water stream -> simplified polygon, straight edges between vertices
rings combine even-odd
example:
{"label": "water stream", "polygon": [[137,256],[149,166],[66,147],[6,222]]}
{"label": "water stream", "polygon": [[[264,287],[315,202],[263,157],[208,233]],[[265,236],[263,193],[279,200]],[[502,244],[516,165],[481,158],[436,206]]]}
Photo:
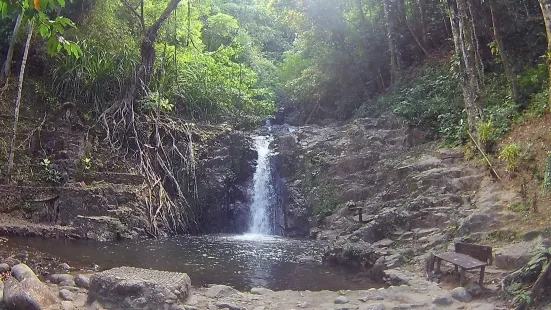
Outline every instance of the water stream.
{"label": "water stream", "polygon": [[201,286],[209,284],[223,284],[232,286],[240,290],[246,290],[256,286],[262,286],[276,290],[320,290],[365,289],[376,286],[369,277],[354,270],[324,266],[319,261],[311,260],[312,257],[319,257],[325,244],[319,241],[292,239],[274,236],[242,235],[206,235],[204,236],[184,236],[162,239],[102,243],[78,240],[33,238],[23,237],[9,237],[7,243],[2,244],[3,250],[11,248],[14,253],[29,253],[38,252],[47,254],[60,259],[75,268],[88,268],[93,264],[98,264],[101,270],[121,266],[129,266],[187,273],[192,280],[192,286]]}

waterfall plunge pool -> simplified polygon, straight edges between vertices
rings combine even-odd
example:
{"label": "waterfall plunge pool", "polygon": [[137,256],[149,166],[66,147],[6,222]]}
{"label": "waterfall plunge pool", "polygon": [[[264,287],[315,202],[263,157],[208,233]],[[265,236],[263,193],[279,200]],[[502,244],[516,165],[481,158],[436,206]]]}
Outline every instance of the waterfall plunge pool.
{"label": "waterfall plunge pool", "polygon": [[13,253],[28,252],[32,262],[34,253],[43,253],[59,259],[77,269],[88,268],[95,263],[102,269],[121,266],[129,266],[187,273],[196,287],[211,284],[226,284],[240,290],[247,290],[253,287],[261,286],[275,290],[319,290],[366,289],[378,286],[366,275],[354,270],[324,266],[315,261],[305,260],[305,256],[319,257],[325,244],[318,241],[290,239],[281,237],[247,234],[249,235],[222,235],[184,236],[161,239],[104,243],[74,240],[21,237],[8,237],[8,241],[1,246]]}

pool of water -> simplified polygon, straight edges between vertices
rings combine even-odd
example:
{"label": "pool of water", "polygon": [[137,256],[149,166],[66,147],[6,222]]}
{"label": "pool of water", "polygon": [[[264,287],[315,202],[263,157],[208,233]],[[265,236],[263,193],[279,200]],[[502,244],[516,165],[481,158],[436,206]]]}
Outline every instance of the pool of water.
{"label": "pool of water", "polygon": [[341,268],[324,266],[318,261],[309,260],[304,257],[320,257],[325,244],[315,241],[256,235],[209,235],[205,236],[184,236],[160,239],[106,243],[101,243],[84,241],[18,237],[9,237],[8,246],[29,252],[36,251],[56,257],[74,267],[81,268],[97,264],[102,270],[119,266],[129,266],[187,273],[192,278],[192,285],[197,286],[212,284],[222,284],[229,285],[241,290],[246,290],[256,286],[261,286],[276,290],[322,290],[365,289],[377,286],[369,278],[354,271]]}

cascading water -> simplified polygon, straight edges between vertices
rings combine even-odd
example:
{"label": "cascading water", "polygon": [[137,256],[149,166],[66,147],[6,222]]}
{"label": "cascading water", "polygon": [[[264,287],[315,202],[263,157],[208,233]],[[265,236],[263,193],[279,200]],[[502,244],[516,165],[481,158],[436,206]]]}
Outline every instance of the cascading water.
{"label": "cascading water", "polygon": [[273,136],[258,136],[254,138],[255,148],[258,154],[256,170],[253,177],[253,185],[251,193],[252,197],[252,202],[250,206],[250,213],[251,215],[249,227],[249,233],[258,234],[269,235],[273,233],[273,227],[272,222],[273,218],[271,210],[273,205],[274,193],[272,182],[272,173],[270,161],[271,151],[269,147],[273,140]]}

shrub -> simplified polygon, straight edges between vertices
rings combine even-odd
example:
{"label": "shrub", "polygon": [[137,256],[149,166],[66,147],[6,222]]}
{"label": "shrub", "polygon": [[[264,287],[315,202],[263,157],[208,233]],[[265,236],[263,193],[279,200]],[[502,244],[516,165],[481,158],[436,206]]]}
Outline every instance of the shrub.
{"label": "shrub", "polygon": [[519,160],[520,160],[523,154],[522,153],[522,148],[519,144],[515,143],[512,143],[508,145],[500,152],[499,159],[503,160],[507,165],[507,171],[512,172],[514,172],[517,168],[519,164]]}
{"label": "shrub", "polygon": [[497,140],[496,133],[496,129],[493,123],[490,119],[489,121],[483,121],[479,122],[477,130],[479,135],[480,141],[485,144],[491,144]]}

